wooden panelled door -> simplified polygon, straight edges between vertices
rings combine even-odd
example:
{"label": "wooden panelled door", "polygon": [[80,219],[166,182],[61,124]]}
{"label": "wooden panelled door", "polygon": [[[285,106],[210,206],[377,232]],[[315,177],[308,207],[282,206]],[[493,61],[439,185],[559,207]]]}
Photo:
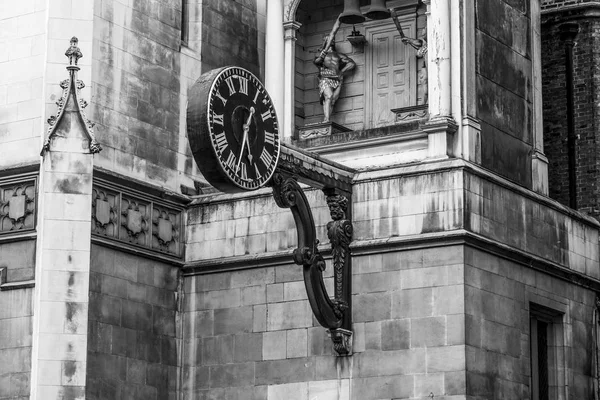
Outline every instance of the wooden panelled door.
{"label": "wooden panelled door", "polygon": [[[366,66],[365,87],[366,105],[365,109],[366,115],[366,128],[371,128],[393,124],[396,116],[390,110],[396,108],[411,106],[417,104],[416,53],[413,48],[402,43],[400,34],[391,20],[386,20],[385,24],[377,23],[366,28],[367,46],[365,46],[366,53]],[[408,20],[399,19],[405,35],[412,38],[416,38],[416,21],[414,16]]]}

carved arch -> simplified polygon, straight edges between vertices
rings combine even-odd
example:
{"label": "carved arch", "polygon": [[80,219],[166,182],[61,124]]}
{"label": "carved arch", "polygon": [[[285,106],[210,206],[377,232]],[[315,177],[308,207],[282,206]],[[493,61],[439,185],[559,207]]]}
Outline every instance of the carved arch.
{"label": "carved arch", "polygon": [[295,15],[298,7],[302,0],[289,0],[287,5],[285,6],[284,17],[284,22],[293,21],[295,21]]}

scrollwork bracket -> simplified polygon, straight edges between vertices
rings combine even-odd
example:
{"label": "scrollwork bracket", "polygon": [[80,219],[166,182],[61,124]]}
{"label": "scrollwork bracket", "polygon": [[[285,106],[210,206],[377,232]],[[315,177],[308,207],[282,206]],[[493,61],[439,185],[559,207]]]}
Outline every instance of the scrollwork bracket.
{"label": "scrollwork bracket", "polygon": [[327,234],[330,242],[334,275],[334,295],[332,299],[327,292],[323,278],[326,263],[319,251],[314,220],[309,202],[298,182],[298,177],[279,168],[270,182],[277,205],[282,208],[289,208],[293,215],[297,231],[298,246],[293,255],[294,263],[303,266],[304,281],[313,314],[320,324],[329,330],[335,353],[340,356],[351,355],[352,344],[351,273],[351,263],[350,244],[352,239],[353,227],[350,216],[351,195],[330,187],[323,187],[332,219],[327,225]]}

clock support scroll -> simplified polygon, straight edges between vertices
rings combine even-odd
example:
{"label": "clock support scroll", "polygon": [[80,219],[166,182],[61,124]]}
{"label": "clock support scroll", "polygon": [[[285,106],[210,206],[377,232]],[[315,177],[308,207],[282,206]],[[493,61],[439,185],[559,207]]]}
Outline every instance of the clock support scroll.
{"label": "clock support scroll", "polygon": [[[293,255],[294,262],[303,267],[303,274],[308,297],[313,313],[320,324],[329,330],[335,352],[341,356],[350,355],[352,350],[352,318],[351,281],[352,275],[350,245],[352,240],[353,228],[351,220],[352,188],[351,184],[353,171],[347,168],[329,161],[314,158],[311,154],[283,144],[280,159],[274,175],[269,184],[273,189],[274,198],[279,207],[291,209],[297,229],[298,246]],[[325,260],[318,247],[319,241],[316,236],[315,224],[309,203],[299,183],[303,183],[322,190],[326,196],[332,220],[327,225],[327,234],[331,244],[331,254],[334,277],[334,297],[330,298],[323,281],[323,272],[326,267]]]}

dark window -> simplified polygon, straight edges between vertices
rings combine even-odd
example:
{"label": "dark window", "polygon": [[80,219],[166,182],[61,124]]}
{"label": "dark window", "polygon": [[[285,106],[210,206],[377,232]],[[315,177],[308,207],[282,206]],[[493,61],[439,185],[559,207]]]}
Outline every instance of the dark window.
{"label": "dark window", "polygon": [[563,314],[557,311],[535,304],[530,304],[530,347],[531,369],[531,400],[556,400],[562,384],[564,380],[560,375],[560,371],[564,371],[564,366],[558,366],[564,359],[564,355],[561,356],[560,352],[564,351]]}
{"label": "dark window", "polygon": [[189,37],[189,7],[188,0],[182,0],[181,11],[181,39],[182,45],[187,45]]}

